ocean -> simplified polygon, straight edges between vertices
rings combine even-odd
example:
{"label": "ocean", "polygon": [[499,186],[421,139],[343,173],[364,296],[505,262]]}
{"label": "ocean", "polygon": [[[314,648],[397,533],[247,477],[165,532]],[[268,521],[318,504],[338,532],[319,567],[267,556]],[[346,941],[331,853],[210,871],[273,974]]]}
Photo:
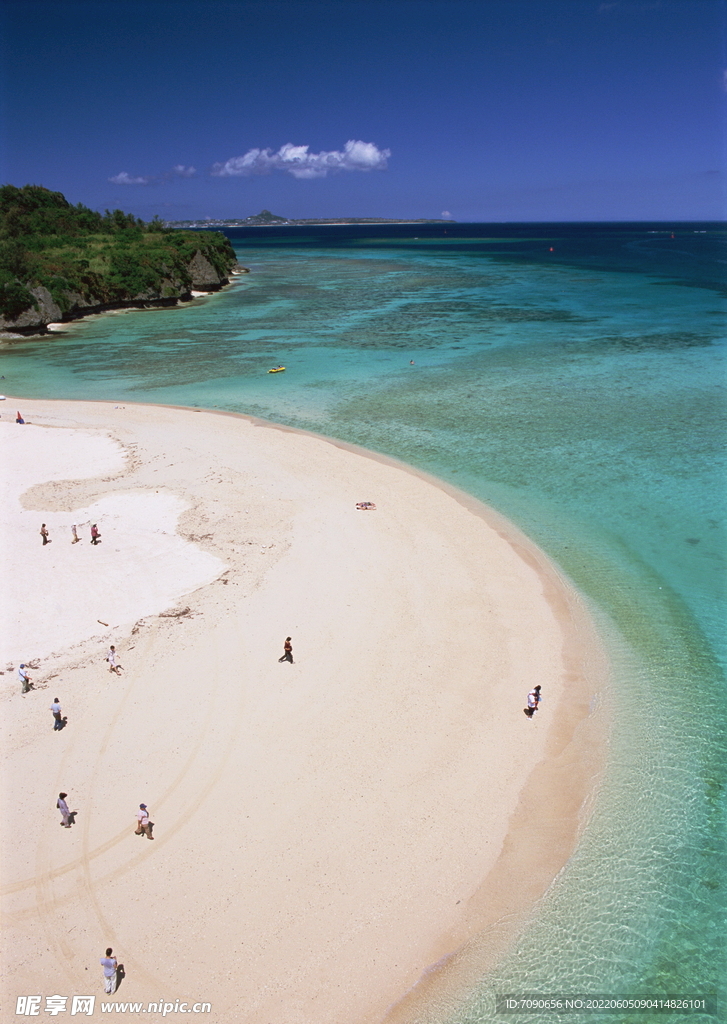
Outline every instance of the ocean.
{"label": "ocean", "polygon": [[[613,728],[605,777],[577,851],[541,901],[515,946],[465,1004],[432,1005],[426,1024],[472,1024],[510,1017],[496,1013],[496,997],[503,994],[718,997],[718,1014],[672,1012],[670,1020],[727,1020],[725,973],[725,662],[725,445],[727,413],[724,363],[727,232],[721,224],[442,224],[232,229],[227,232],[249,273],[224,292],[172,310],[132,311],[92,318],[50,338],[15,340],[0,351],[1,389],[17,396],[177,404],[235,411],[321,433],[391,455],[459,486],[507,515],[544,549],[588,600],[611,656]],[[514,1020],[587,1022],[593,1013],[535,1010]],[[629,1023],[649,1017],[620,1007],[607,1018]],[[287,372],[269,376],[266,369],[280,362]]]}

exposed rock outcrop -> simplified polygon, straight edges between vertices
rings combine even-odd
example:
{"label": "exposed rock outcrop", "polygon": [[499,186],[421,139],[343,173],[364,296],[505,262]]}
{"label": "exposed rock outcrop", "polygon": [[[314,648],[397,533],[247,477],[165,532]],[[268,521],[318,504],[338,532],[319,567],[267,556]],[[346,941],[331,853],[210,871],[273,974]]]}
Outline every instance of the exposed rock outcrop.
{"label": "exposed rock outcrop", "polygon": [[212,291],[218,290],[224,284],[228,283],[227,279],[221,279],[219,275],[208,259],[199,251],[194,256],[188,265],[188,269],[192,279],[192,286],[193,290]]}
{"label": "exposed rock outcrop", "polygon": [[0,314],[0,330],[11,330],[18,333],[34,333],[38,328],[43,329],[49,323],[60,321],[63,312],[60,307],[53,299],[48,289],[41,285],[38,285],[29,289],[36,305],[22,312],[15,320],[5,321]]}
{"label": "exposed rock outcrop", "polygon": [[83,295],[75,291],[65,290],[54,298],[46,287],[38,284],[29,288],[35,304],[13,319],[0,316],[0,333],[26,335],[45,333],[49,323],[65,322],[108,310],[124,308],[142,308],[154,306],[172,306],[192,298],[192,291],[216,292],[229,283],[228,274],[246,273],[247,269],[235,264],[227,269],[226,273],[219,272],[199,249],[188,262],[184,281],[174,274],[161,278],[156,286],[127,298],[110,301],[101,296],[92,294]]}

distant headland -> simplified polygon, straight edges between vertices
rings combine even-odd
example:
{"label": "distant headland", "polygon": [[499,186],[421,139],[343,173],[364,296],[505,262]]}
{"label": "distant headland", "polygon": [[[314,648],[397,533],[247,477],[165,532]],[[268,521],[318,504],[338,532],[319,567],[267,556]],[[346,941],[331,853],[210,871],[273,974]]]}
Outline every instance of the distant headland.
{"label": "distant headland", "polygon": [[173,305],[193,298],[193,292],[214,292],[229,283],[230,274],[243,273],[229,240],[219,232],[169,230],[159,218],[147,223],[118,209],[102,215],[80,204],[72,206],[61,193],[30,184],[21,188],[7,185],[0,187],[0,336],[45,333],[48,325],[114,309]]}
{"label": "distant headland", "polygon": [[274,214],[264,209],[261,213],[244,218],[171,221],[164,221],[164,227],[170,229],[194,229],[253,227],[340,225],[453,223],[451,219],[436,218],[400,219],[353,217],[323,218],[303,218],[291,219]]}

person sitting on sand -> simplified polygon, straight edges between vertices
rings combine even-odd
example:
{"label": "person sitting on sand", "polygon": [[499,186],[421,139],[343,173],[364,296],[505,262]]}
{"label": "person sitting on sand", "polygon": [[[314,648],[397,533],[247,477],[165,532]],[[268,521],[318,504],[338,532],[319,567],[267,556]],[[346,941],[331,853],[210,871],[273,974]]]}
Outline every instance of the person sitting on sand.
{"label": "person sitting on sand", "polygon": [[375,510],[377,506],[373,503],[368,501],[358,502],[355,507],[359,510]]}

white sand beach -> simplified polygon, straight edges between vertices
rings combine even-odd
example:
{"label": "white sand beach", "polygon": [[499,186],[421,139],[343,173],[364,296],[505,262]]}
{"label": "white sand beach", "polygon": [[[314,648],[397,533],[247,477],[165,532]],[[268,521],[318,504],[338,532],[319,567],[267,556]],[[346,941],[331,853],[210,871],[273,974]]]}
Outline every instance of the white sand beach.
{"label": "white sand beach", "polygon": [[[153,406],[10,399],[0,412],[3,471],[2,717],[3,749],[0,769],[6,824],[2,840],[3,978],[2,1021],[14,1019],[18,995],[104,995],[99,958],[110,945],[126,970],[116,1001],[209,1001],[212,1024],[372,1024],[378,1020],[414,1021],[433,984],[464,986],[503,950],[571,855],[599,779],[607,726],[602,700],[608,668],[584,604],[534,545],[492,511],[408,469],[327,440],[229,415]],[[155,841],[133,834],[140,801],[149,805]],[[539,682],[545,700],[532,722],[523,715],[526,693]],[[77,815],[72,829],[61,829],[55,802],[61,790]],[[29,662],[35,688],[23,696],[16,668]],[[58,696],[68,725],[54,732],[50,703]],[[117,678],[103,659],[114,643],[123,672]],[[285,636],[292,636],[294,664],[279,663]],[[98,523],[102,543],[90,545],[90,524]],[[47,523],[51,544],[41,545],[40,523]],[[376,511],[357,511],[359,501],[375,501]],[[13,423],[16,404],[27,424]]]}

